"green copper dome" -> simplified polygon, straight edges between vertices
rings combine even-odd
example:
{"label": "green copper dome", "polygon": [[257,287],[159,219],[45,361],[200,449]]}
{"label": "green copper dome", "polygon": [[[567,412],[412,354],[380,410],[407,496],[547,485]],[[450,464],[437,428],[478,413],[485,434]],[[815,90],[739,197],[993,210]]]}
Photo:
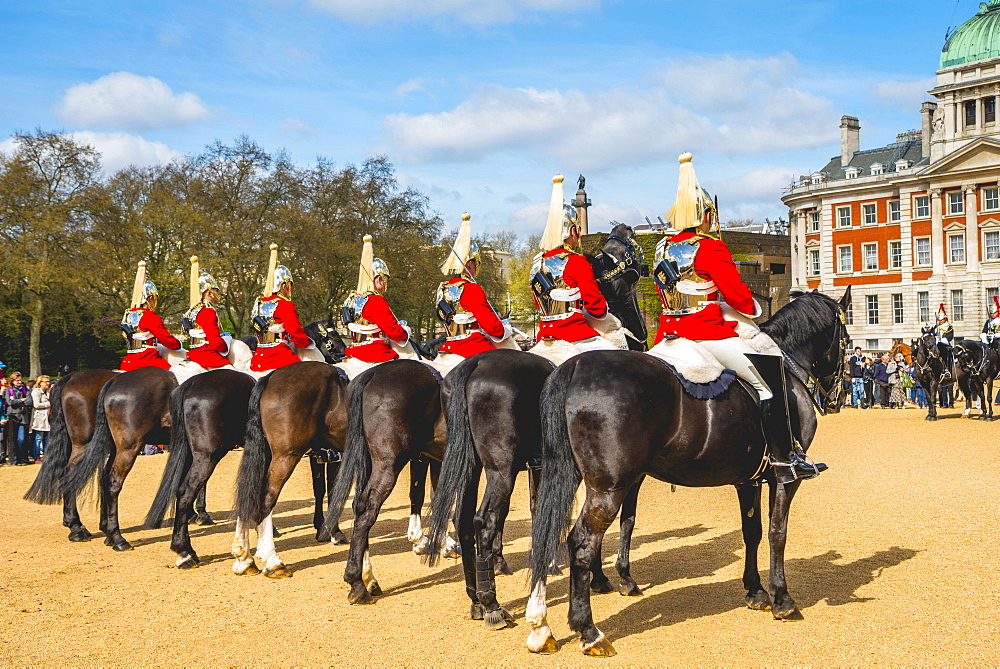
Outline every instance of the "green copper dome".
{"label": "green copper dome", "polygon": [[988,2],[981,2],[979,12],[956,29],[947,39],[942,51],[940,62],[941,69],[945,68],[993,58],[1000,57],[1000,0],[992,0]]}

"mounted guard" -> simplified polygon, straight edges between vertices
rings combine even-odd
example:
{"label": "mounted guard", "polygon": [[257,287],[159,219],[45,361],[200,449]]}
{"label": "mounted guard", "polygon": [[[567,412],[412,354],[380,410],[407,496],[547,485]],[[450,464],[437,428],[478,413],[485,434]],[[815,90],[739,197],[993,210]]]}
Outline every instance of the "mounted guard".
{"label": "mounted guard", "polygon": [[371,235],[364,235],[357,288],[346,299],[341,311],[343,321],[351,336],[352,343],[346,348],[344,361],[336,365],[345,371],[350,379],[375,365],[402,357],[416,359],[416,355],[409,341],[412,332],[406,323],[396,318],[384,296],[390,277],[389,269],[384,261],[374,257]]}
{"label": "mounted guard", "polygon": [[542,252],[535,256],[531,272],[531,288],[536,306],[541,314],[537,344],[530,351],[548,359],[558,365],[580,352],[592,350],[619,350],[616,346],[601,335],[621,329],[621,324],[615,316],[609,313],[607,302],[599,290],[592,267],[580,250],[580,233],[575,209],[564,204],[562,174],[553,177],[553,187],[546,227],[541,242]]}
{"label": "mounted guard", "polygon": [[1000,298],[993,296],[993,304],[990,315],[984,325],[980,338],[982,342],[990,345],[996,347],[1000,344]]}
{"label": "mounted guard", "polygon": [[932,331],[936,339],[938,348],[944,363],[944,372],[942,372],[942,380],[947,376],[954,376],[954,352],[953,348],[954,334],[954,328],[949,319],[944,303],[940,303],[936,316],[936,321]]}
{"label": "mounted guard", "polygon": [[264,373],[305,360],[325,360],[301,325],[292,297],[293,279],[287,267],[277,264],[277,244],[271,244],[268,271],[266,275],[263,295],[255,301],[252,311],[252,321],[258,343],[250,364],[251,372]]}
{"label": "mounted guard", "polygon": [[126,342],[127,353],[120,366],[121,372],[151,366],[169,370],[172,364],[166,358],[172,351],[174,356],[184,353],[177,338],[170,334],[159,315],[155,311],[159,293],[152,281],[146,280],[146,262],[139,261],[130,306],[122,317],[121,326]]}
{"label": "mounted guard", "polygon": [[478,245],[471,237],[471,215],[463,213],[461,226],[455,242],[441,268],[442,274],[452,277],[441,283],[436,292],[437,313],[446,328],[446,339],[432,363],[443,375],[468,357],[500,347],[518,349],[512,338],[513,332],[509,322],[501,319],[490,303],[483,289],[475,280],[481,259]]}
{"label": "mounted guard", "polygon": [[[783,359],[777,345],[757,329],[752,320],[762,312],[743,281],[728,249],[719,236],[720,229],[717,205],[698,183],[690,152],[679,157],[680,167],[677,200],[666,216],[676,234],[664,238],[657,247],[654,278],[663,307],[655,345],[649,353],[673,363],[700,355],[696,348],[707,352],[724,367],[732,370],[756,390],[762,403],[763,430],[768,443],[771,463],[780,484],[814,477],[827,468],[824,464],[809,462],[794,442],[790,427]],[[679,340],[691,340],[697,347],[683,344],[682,352],[670,349]],[[742,325],[746,338],[740,336],[736,325]]]}

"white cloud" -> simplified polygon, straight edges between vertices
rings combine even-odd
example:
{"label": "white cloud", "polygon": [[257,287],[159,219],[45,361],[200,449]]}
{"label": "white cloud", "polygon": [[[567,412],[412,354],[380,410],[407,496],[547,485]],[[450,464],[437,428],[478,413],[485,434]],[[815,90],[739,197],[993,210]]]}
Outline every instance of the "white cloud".
{"label": "white cloud", "polygon": [[174,93],[168,85],[153,76],[144,77],[128,72],[114,72],[88,83],[78,84],[69,88],[55,110],[58,117],[65,122],[82,126],[139,129],[157,128],[181,125],[203,119],[210,115],[210,109],[192,92]]}
{"label": "white cloud", "polygon": [[870,90],[872,97],[879,103],[898,107],[910,112],[917,112],[922,102],[931,99],[927,92],[936,86],[936,79],[931,77],[918,80],[910,81],[889,80],[874,84]]}
{"label": "white cloud", "polygon": [[[712,193],[716,193],[727,200],[743,202],[759,202],[774,203],[779,201],[783,190],[789,186],[795,175],[793,170],[779,167],[757,169],[738,177],[726,180],[706,183],[705,187]],[[725,202],[720,202],[720,209],[725,210]]]}
{"label": "white cloud", "polygon": [[414,92],[423,90],[427,82],[426,78],[413,78],[401,84],[394,89],[393,93],[398,96],[402,97]]}
{"label": "white cloud", "polygon": [[477,27],[510,23],[527,16],[557,12],[567,13],[597,7],[601,0],[369,0],[362,2],[355,0],[308,0],[309,4],[318,9],[335,15],[347,21],[368,25],[433,20],[448,20]]}
{"label": "white cloud", "polygon": [[697,151],[709,150],[730,154],[765,154],[835,142],[837,137],[837,114],[831,101],[787,83],[798,75],[795,60],[788,55],[766,59],[697,59],[670,62],[653,85],[642,88],[622,88],[593,91],[523,88],[486,85],[450,111],[417,115],[395,114],[386,118],[393,148],[414,162],[470,161],[508,150],[529,150],[537,155],[554,156],[580,170],[642,164],[674,156],[684,150]]}
{"label": "white cloud", "polygon": [[287,117],[278,123],[277,130],[280,135],[297,139],[313,139],[318,138],[322,134],[320,130],[314,126],[296,117]]}
{"label": "white cloud", "polygon": [[138,136],[122,132],[100,132],[83,131],[68,133],[74,140],[91,146],[101,154],[103,170],[109,174],[131,165],[144,166],[168,163],[174,159],[182,157],[182,153],[171,149],[164,143],[150,141]]}

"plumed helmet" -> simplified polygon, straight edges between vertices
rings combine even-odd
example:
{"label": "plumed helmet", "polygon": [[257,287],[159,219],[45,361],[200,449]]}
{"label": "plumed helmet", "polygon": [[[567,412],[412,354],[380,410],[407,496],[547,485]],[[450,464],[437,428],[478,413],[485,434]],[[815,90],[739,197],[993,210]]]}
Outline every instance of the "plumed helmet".
{"label": "plumed helmet", "polygon": [[563,175],[557,174],[552,178],[553,186],[546,227],[541,239],[541,251],[548,251],[562,246],[572,227],[578,223],[576,210],[571,206],[565,204],[564,199]]}
{"label": "plumed helmet", "polygon": [[203,294],[206,290],[213,289],[219,289],[218,283],[210,273],[204,270],[201,270],[198,279],[199,291]]}
{"label": "plumed helmet", "polygon": [[471,260],[480,260],[479,246],[472,240],[471,231],[471,215],[467,212],[462,214],[462,222],[455,240],[440,269],[445,276],[454,275],[460,275],[466,271],[465,265]]}
{"label": "plumed helmet", "polygon": [[273,289],[276,293],[285,284],[293,284],[292,275],[286,266],[282,265],[279,265],[275,268],[274,275]]}
{"label": "plumed helmet", "polygon": [[690,227],[700,225],[706,212],[713,212],[713,227],[718,227],[718,213],[712,197],[699,183],[693,165],[693,157],[691,153],[682,153],[678,159],[680,164],[677,193],[675,203],[667,213],[666,218],[674,230],[681,231]]}
{"label": "plumed helmet", "polygon": [[147,301],[150,297],[158,296],[158,291],[155,285],[152,281],[147,280],[143,283],[141,297],[141,301],[143,302]]}
{"label": "plumed helmet", "polygon": [[372,262],[373,276],[381,276],[385,278],[390,278],[390,273],[387,265],[381,258],[374,258]]}

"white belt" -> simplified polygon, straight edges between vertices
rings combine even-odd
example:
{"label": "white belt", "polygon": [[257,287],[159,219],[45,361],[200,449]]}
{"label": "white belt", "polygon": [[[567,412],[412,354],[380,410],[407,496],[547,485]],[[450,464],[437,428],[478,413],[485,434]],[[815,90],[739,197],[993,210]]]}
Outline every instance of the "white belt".
{"label": "white belt", "polygon": [[714,281],[701,282],[685,280],[677,281],[676,290],[681,293],[692,295],[704,295],[716,291],[717,287]]}
{"label": "white belt", "polygon": [[469,329],[466,333],[462,335],[452,336],[446,338],[446,342],[453,342],[462,340],[467,338],[474,334],[482,334],[481,330],[477,329]]}
{"label": "white belt", "polygon": [[572,302],[581,299],[581,293],[579,287],[564,289],[553,288],[549,293],[549,297],[554,300],[566,302]]}
{"label": "white belt", "polygon": [[279,339],[279,340],[272,343],[264,344],[258,344],[257,348],[260,349],[265,348],[269,348],[284,344],[284,346],[288,344],[283,340]]}
{"label": "white belt", "polygon": [[361,325],[352,322],[348,324],[348,329],[352,332],[363,334],[373,335],[381,332],[380,328],[375,325]]}
{"label": "white belt", "polygon": [[568,312],[562,314],[554,315],[542,316],[540,320],[543,322],[551,322],[563,320],[570,318],[575,314],[583,314],[582,310],[572,307],[571,307]]}

